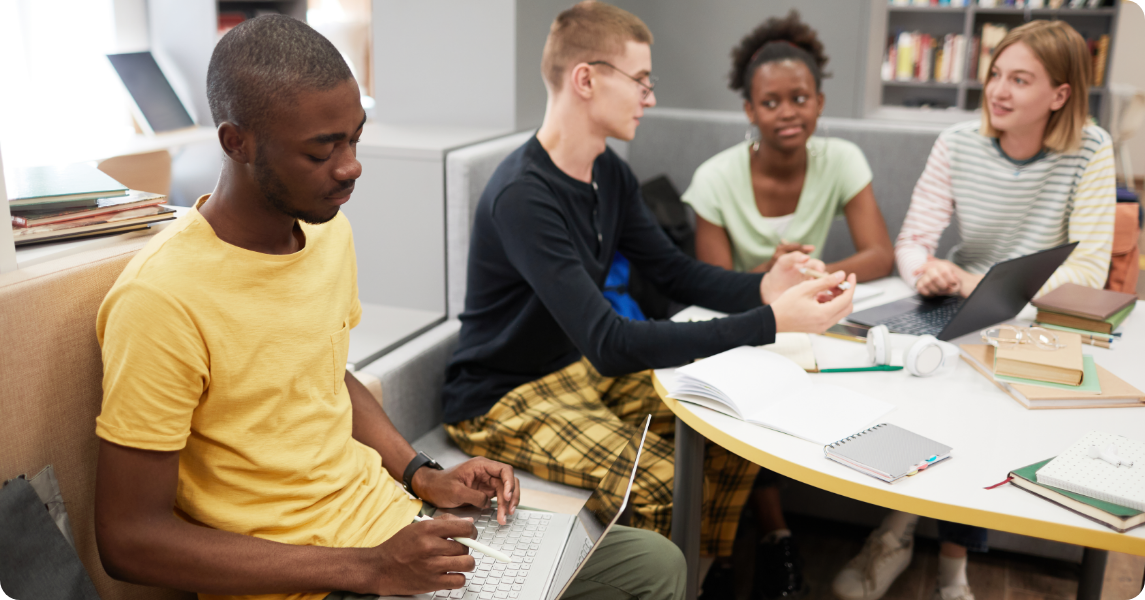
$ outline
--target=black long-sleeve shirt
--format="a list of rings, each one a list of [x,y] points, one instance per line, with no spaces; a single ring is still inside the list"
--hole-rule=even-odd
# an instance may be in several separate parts
[[[496,170],[479,200],[471,237],[467,292],[459,345],[448,368],[443,397],[445,422],[457,422],[485,414],[499,399],[514,388],[560,370],[584,356],[606,377],[676,365],[743,345],[759,345],[774,342],[775,322],[770,307],[762,306],[760,290],[761,275],[730,272],[687,257],[674,246],[644,206],[636,179],[625,162],[608,149],[593,162],[593,184],[578,181],[559,170],[535,136],[507,157]],[[633,321],[617,315],[601,292],[615,251],[619,250],[648,281],[674,300],[738,315],[706,322]]]

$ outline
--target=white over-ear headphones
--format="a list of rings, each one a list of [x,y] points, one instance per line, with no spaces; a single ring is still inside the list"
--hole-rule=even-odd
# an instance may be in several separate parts
[[[910,374],[920,377],[927,377],[949,372],[956,366],[959,353],[957,346],[941,341],[930,335],[918,336],[907,349],[904,355],[903,365]],[[868,355],[875,365],[887,365],[891,363],[892,351],[890,332],[885,325],[876,325],[867,332],[867,343]]]

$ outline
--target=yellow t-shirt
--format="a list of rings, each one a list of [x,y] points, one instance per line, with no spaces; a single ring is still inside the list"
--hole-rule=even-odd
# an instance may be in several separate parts
[[[96,324],[104,365],[104,398],[95,433],[104,440],[132,448],[180,452],[175,513],[192,523],[289,544],[334,547],[367,547],[379,544],[411,522],[421,503],[410,499],[383,467],[379,453],[352,438],[352,406],[344,381],[350,330],[361,320],[352,232],[343,214],[323,225],[300,224],[305,236],[305,248],[291,255],[270,255],[242,249],[221,241],[197,209],[206,197],[192,210],[155,237],[128,265],[103,301]],[[320,600],[326,593],[255,596],[260,599]]]

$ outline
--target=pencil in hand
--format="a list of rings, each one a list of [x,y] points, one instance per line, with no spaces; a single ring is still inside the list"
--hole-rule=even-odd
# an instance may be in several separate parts
[[[808,275],[818,279],[829,275],[814,269],[803,267],[798,271],[802,274]],[[845,290],[850,289],[850,284],[848,281],[844,281],[837,286],[841,290]]]

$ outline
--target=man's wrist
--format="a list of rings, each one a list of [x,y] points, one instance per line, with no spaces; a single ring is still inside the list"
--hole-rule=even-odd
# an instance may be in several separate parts
[[[414,472],[409,485],[409,490],[420,499],[427,500],[426,493],[428,486],[428,480],[432,478],[434,469],[427,468],[421,468]]]

